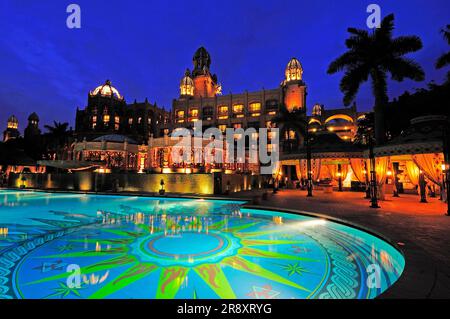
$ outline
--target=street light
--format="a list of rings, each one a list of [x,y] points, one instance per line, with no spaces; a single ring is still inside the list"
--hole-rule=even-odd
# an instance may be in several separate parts
[[[313,196],[312,192],[313,186],[312,177],[311,158],[312,157],[311,153],[311,149],[309,133],[309,122],[306,127],[305,141],[307,154],[307,197],[311,197]]]
[[[370,182],[371,188],[370,186],[371,198],[371,203],[370,207],[373,208],[381,208],[378,204],[377,193],[377,187],[376,174],[375,167],[376,163],[374,153],[373,137],[369,136],[369,147],[370,169]]]
[[[424,173],[421,169],[420,171],[419,178],[419,185],[421,198],[420,201],[422,203],[427,203],[426,196],[426,185]]]
[[[338,191],[341,192],[342,192],[342,169],[341,164],[338,164],[338,170],[337,174],[338,180]]]
[[[450,139],[449,132],[449,124],[448,118],[447,118],[444,124],[443,129],[443,149],[444,157],[445,179],[445,185],[446,195],[447,207],[447,211],[446,215],[450,217],[450,202],[449,198],[450,184],[450,169],[449,165],[450,161],[450,148],[449,137]]]

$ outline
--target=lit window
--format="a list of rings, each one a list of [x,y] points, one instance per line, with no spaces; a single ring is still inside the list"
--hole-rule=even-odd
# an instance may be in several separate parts
[[[198,117],[198,109],[191,109],[190,112],[190,116],[193,117]]]
[[[276,111],[270,111],[266,114],[271,115],[275,115],[276,113]]]
[[[244,108],[244,105],[242,104],[235,104],[237,105],[233,105],[233,112],[237,114],[238,113],[242,113]]]
[[[97,119],[97,116],[93,116],[92,118],[92,122],[95,123],[96,123]]]
[[[228,119],[228,116],[219,116],[218,119],[223,120],[224,119]]]
[[[119,130],[119,124],[116,123],[114,126],[115,131],[116,130]]]
[[[260,116],[260,113],[252,113],[251,115],[252,117],[256,117]]]
[[[116,124],[120,123],[120,117],[119,116],[115,116],[115,122]]]
[[[244,114],[238,114],[237,113],[236,118],[243,118],[244,116]]]
[[[129,118],[128,120],[128,124],[131,125],[133,124],[133,118]]]
[[[92,123],[92,129],[95,129],[97,124],[98,123],[93,122],[95,123]]]
[[[218,113],[221,114],[227,114],[228,112],[228,106],[219,106],[218,109]]]
[[[270,121],[266,121],[266,128],[271,128],[272,126],[272,122]]]
[[[183,119],[185,114],[184,110],[178,110],[176,113],[177,120],[178,119]]]
[[[148,118],[148,124],[150,125],[152,121],[152,119],[150,118]]]
[[[105,123],[109,123],[110,120],[110,116],[107,114],[103,116],[103,122]]]
[[[259,112],[261,109],[261,103],[257,102],[253,102],[255,103],[250,103],[249,106],[249,111],[252,112]]]
[[[226,125],[219,125],[218,128],[223,132],[225,132],[227,127]]]
[[[296,138],[295,133],[295,131],[291,130],[289,130],[289,139],[291,139],[291,140]]]
[[[142,120],[142,117],[139,117],[138,120],[138,124],[141,124]]]

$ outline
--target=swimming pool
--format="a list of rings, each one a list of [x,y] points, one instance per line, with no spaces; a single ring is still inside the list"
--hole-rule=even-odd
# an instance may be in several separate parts
[[[375,298],[395,283],[403,271],[404,259],[400,252],[383,240],[366,232],[338,223],[315,217],[262,210],[241,208],[243,202],[220,200],[155,198],[149,197],[97,195],[0,190],[0,298],[151,298],[214,299],[223,298],[273,299],[308,298]]]

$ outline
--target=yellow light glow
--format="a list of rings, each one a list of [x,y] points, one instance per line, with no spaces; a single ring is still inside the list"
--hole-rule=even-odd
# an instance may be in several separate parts
[[[237,105],[233,105],[233,112],[236,113],[242,113],[244,108],[244,105],[242,104],[235,104]]]
[[[170,168],[163,168],[162,171],[162,173],[172,173],[172,169]]]

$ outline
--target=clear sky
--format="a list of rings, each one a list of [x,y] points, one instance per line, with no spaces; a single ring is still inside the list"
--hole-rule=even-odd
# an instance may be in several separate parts
[[[346,28],[351,26],[366,29],[366,6],[373,2],[381,6],[383,16],[395,13],[395,35],[419,35],[425,48],[411,56],[423,66],[426,72],[426,81],[422,83],[406,81],[400,84],[390,82],[389,93],[392,98],[405,91],[424,86],[430,81],[442,82],[446,70],[436,71],[433,66],[437,57],[449,49],[439,32],[450,20],[450,0],[339,0],[284,0],[168,1],[78,0],[62,1],[0,0],[0,130],[3,131],[8,116],[14,114],[19,118],[21,131],[25,127],[27,115],[34,111],[41,117],[41,126],[56,120],[74,125],[76,107],[86,106],[88,92],[109,78],[128,102],[148,100],[170,108],[172,99],[179,96],[179,82],[186,68],[192,68],[192,57],[198,46],[205,46],[212,56],[211,71],[217,74],[224,93],[250,91],[276,87],[281,82],[286,64],[295,55],[304,66],[304,79],[308,87],[307,101],[309,112],[314,103],[319,102],[330,108],[342,107],[342,95],[339,89],[340,74],[330,76],[326,74],[328,63],[345,51]],[[66,24],[66,8],[71,2],[81,5],[81,29],[67,29]],[[373,102],[369,85],[364,85],[357,97],[358,108],[369,111]]]

